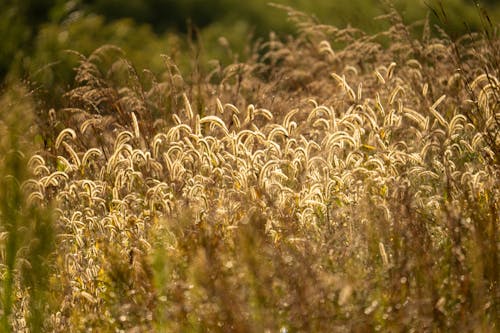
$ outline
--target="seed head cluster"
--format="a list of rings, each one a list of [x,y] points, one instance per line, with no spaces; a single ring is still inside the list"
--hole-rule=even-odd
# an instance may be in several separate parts
[[[22,184],[28,203],[55,209],[56,247],[50,278],[55,300],[44,325],[55,331],[79,331],[91,327],[98,331],[281,331],[417,331],[464,330],[495,331],[498,325],[499,296],[499,197],[499,38],[472,33],[452,42],[439,28],[433,35],[427,21],[416,27],[404,26],[398,14],[390,14],[391,28],[374,36],[352,28],[341,29],[318,24],[306,15],[287,9],[299,32],[283,41],[272,33],[267,41],[256,44],[254,53],[244,62],[223,66],[217,63],[211,69],[184,76],[167,56],[163,75],[138,71],[115,46],[104,46],[82,58],[76,71],[75,86],[65,94],[65,107],[53,111],[44,131],[48,138],[46,147],[33,154],[27,162],[33,176]],[[18,289],[20,299],[30,298],[28,290]],[[17,304],[18,317],[29,314]]]

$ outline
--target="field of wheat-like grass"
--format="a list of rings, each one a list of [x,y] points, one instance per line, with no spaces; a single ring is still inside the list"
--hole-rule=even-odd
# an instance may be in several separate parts
[[[183,75],[166,55],[163,76],[137,70],[115,46],[103,46],[88,56],[81,55],[74,86],[63,96],[65,108],[53,109],[29,101],[18,107],[24,121],[2,117],[0,132],[28,135],[33,128],[24,123],[28,115],[38,126],[33,137],[44,140],[37,150],[19,154],[23,142],[15,134],[2,137],[2,169],[11,175],[3,179],[1,239],[3,327],[62,332],[206,332],[399,332],[498,331],[500,306],[499,263],[500,43],[493,29],[452,40],[424,22],[422,26],[406,27],[397,14],[388,15],[393,27],[375,36],[352,28],[342,29],[317,24],[306,15],[288,10],[299,31],[296,37],[281,39],[271,34],[268,40],[255,45],[254,58],[222,68],[216,61],[209,71]],[[2,113],[25,98],[3,96]],[[30,175],[21,174],[25,162]]]

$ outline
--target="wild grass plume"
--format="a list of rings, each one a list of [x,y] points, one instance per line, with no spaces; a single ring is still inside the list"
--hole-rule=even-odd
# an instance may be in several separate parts
[[[373,35],[357,29],[321,25],[307,15],[285,8],[298,31],[297,37],[281,38],[273,34],[255,45],[252,58],[224,67],[214,61],[213,69],[185,75],[167,55],[164,74],[159,76],[137,69],[117,47],[104,45],[89,55],[80,54],[74,87],[64,94],[64,108],[40,110],[37,121],[44,146],[25,157],[32,175],[20,185],[27,198],[15,200],[38,207],[54,207],[55,247],[48,258],[46,290],[60,290],[47,308],[22,308],[34,295],[22,284],[12,263],[13,245],[2,247],[3,327],[23,331],[22,320],[42,310],[44,331],[157,332],[229,331],[234,332],[342,332],[457,331],[496,332],[499,328],[499,122],[500,80],[497,25],[484,33],[472,33],[453,40],[427,21],[407,27],[395,11],[380,19],[392,22],[389,30]],[[12,205],[1,208],[3,239],[18,237],[10,222],[18,211]],[[6,173],[18,169],[2,165]],[[17,258],[26,258],[17,246]]]

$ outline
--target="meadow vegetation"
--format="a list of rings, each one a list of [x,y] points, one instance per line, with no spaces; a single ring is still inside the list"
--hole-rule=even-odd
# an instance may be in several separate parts
[[[291,8],[276,5],[287,14],[296,34],[285,37],[274,34],[247,45],[247,56],[226,65],[219,60],[199,65],[201,48],[195,41],[183,42],[193,51],[179,55],[191,70],[186,73],[171,54],[154,59],[163,70],[142,70],[117,46],[107,44],[88,52],[70,52],[75,66],[74,81],[45,92],[31,89],[30,83],[13,84],[0,96],[0,219],[1,331],[102,332],[374,332],[495,332],[499,330],[500,296],[499,273],[500,44],[497,24],[482,11],[482,30],[454,38],[428,20],[407,24],[393,7],[380,20],[387,22],[387,29],[374,34],[353,27],[337,28]],[[92,25],[104,24],[100,32],[118,33],[94,17]],[[62,33],[47,27],[45,34]],[[221,39],[228,55],[233,50]]]

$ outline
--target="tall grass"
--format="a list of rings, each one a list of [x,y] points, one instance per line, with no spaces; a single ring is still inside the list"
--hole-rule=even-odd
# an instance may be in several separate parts
[[[115,46],[103,46],[87,56],[80,54],[74,88],[65,93],[65,108],[47,111],[40,121],[45,145],[27,159],[33,177],[24,183],[27,204],[43,207],[53,202],[58,235],[49,274],[64,289],[53,308],[44,309],[43,329],[55,331],[232,331],[239,332],[282,331],[298,332],[435,331],[469,331],[492,332],[497,331],[500,291],[498,283],[499,217],[498,145],[499,97],[498,38],[493,28],[488,35],[471,34],[455,40],[433,35],[428,21],[408,27],[395,11],[382,18],[391,21],[391,29],[373,36],[355,28],[341,29],[320,24],[305,14],[283,7],[298,30],[298,36],[283,40],[272,34],[268,40],[255,46],[249,61],[183,75],[171,58],[164,57],[166,72],[158,77],[148,72],[139,72]],[[14,262],[5,265],[4,314],[32,297],[28,291],[15,303],[10,295],[15,288]],[[10,315],[3,325],[23,329]],[[6,227],[4,235],[15,241],[16,229]],[[11,205],[3,209],[1,216],[17,212]]]
[[[2,276],[1,297],[1,325],[3,333],[28,329],[32,332],[38,332],[42,330],[44,318],[50,306],[48,294],[51,263],[50,256],[53,250],[55,233],[52,223],[52,213],[47,208],[48,202],[41,206],[34,206],[28,202],[22,185],[30,176],[27,165],[27,159],[33,152],[32,148],[35,132],[32,127],[34,122],[33,113],[34,103],[24,86],[13,86],[5,91],[0,98],[1,115],[0,120],[0,175],[0,234],[2,240],[0,250],[0,271]]]

